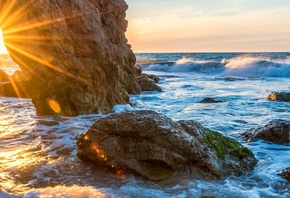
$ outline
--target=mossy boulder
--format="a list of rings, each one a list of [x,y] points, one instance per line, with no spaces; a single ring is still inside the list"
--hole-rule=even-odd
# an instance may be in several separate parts
[[[151,180],[161,180],[169,178],[174,175],[185,173],[191,177],[213,179],[224,177],[231,175],[241,175],[251,171],[257,162],[252,152],[236,141],[221,134],[205,128],[200,124],[192,120],[185,121],[183,120],[175,122],[164,115],[148,110],[142,110],[110,115],[95,122],[90,129],[78,137],[78,157],[85,160],[117,170],[130,170],[139,174]]]

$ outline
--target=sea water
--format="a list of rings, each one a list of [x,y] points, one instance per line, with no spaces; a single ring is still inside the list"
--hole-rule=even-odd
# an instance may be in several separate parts
[[[152,91],[130,96],[132,107],[128,105],[116,105],[112,112],[118,112],[142,109],[149,109],[162,113],[175,120],[197,120],[204,126],[237,140],[252,151],[258,160],[258,164],[252,172],[247,175],[238,177],[232,176],[217,181],[186,179],[175,182],[160,183],[148,181],[138,176],[127,173],[116,174],[97,166],[83,162],[76,157],[76,142],[78,135],[84,132],[98,119],[108,115],[83,115],[75,117],[47,116],[36,116],[31,100],[0,97],[0,197],[24,197],[28,198],[45,197],[148,197],[198,197],[203,196],[248,198],[257,197],[290,197],[290,186],[287,181],[276,175],[290,165],[290,145],[279,145],[261,141],[247,143],[240,134],[248,129],[266,124],[269,120],[280,119],[290,120],[290,103],[284,102],[275,102],[267,100],[267,95],[273,91],[290,91],[290,53],[147,53],[145,54],[136,54],[137,62],[142,66],[145,73],[155,74],[160,78],[159,85],[163,91],[159,92]],[[209,97],[222,102],[216,103],[201,103],[203,99]],[[16,67],[7,66],[2,60],[2,68],[12,73]]]

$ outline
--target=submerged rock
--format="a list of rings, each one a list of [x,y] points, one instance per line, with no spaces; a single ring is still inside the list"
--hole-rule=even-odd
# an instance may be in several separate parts
[[[113,114],[105,118],[102,118],[95,122],[88,131],[78,137],[78,149],[77,156],[83,160],[87,160],[99,165],[109,167],[115,170],[130,170],[139,174],[151,180],[162,180],[170,177],[174,175],[185,173],[197,178],[206,178],[211,179],[218,178],[230,175],[242,175],[252,170],[256,163],[256,159],[251,151],[232,139],[203,127],[198,123],[192,120],[175,122],[164,115],[148,110],[127,112],[120,114]]]
[[[207,97],[205,98],[200,102],[203,103],[219,103],[224,102],[218,99]]]
[[[288,144],[290,141],[290,121],[283,120],[277,119],[279,120],[274,120],[267,123],[266,125],[257,127],[258,128],[251,129],[241,134],[246,138],[247,141],[255,141],[259,139],[260,139],[274,143],[281,144]]]
[[[129,94],[138,94],[142,90],[135,80],[133,68],[136,60],[125,36],[127,25],[125,18],[126,12],[128,7],[124,0],[85,0],[79,1],[65,0],[57,0],[51,1],[41,0],[30,2],[26,0],[17,0],[12,3],[8,0],[3,0],[0,5],[0,11],[3,11],[1,28],[6,46],[13,60],[31,81],[31,88],[36,91],[31,96],[38,115],[57,114],[70,116],[82,114],[109,112],[115,104],[124,104],[129,102]],[[53,101],[57,106],[58,111],[51,107],[49,101]]]
[[[290,100],[290,92],[274,92],[270,94],[267,96],[267,99],[274,101],[284,101],[289,102]]]
[[[284,178],[289,182],[290,182],[290,167],[287,167],[286,169],[282,171],[283,172],[278,174],[278,175]]]

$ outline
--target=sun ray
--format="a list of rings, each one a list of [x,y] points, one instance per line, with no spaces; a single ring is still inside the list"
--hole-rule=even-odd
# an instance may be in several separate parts
[[[8,42],[6,42],[6,46],[11,49],[39,63],[43,65],[60,73],[65,75],[82,83],[83,83],[88,86],[92,86],[87,80],[79,76],[77,76],[62,69],[50,63],[46,60],[39,58],[36,56],[19,48],[20,47],[16,47]]]
[[[18,0],[9,0],[11,1],[6,1],[6,2],[3,7],[1,11],[0,20],[0,25],[1,27],[3,22],[9,14],[11,10],[12,10],[15,5],[17,1]],[[1,3],[2,5],[2,0]]]
[[[2,28],[4,29],[9,25],[13,24],[13,20],[14,21],[17,19],[22,17],[25,13],[27,9],[31,4],[34,1],[32,0],[28,0],[26,3],[17,10],[12,13],[13,14],[9,13],[9,16],[2,21],[2,23],[0,23]]]
[[[17,26],[19,27],[15,27],[8,30],[4,30],[3,33],[8,35],[9,34],[13,34],[24,31],[40,27],[48,25],[59,22],[64,21],[70,19],[76,18],[77,17],[82,16],[82,13],[77,13],[79,14],[73,14],[66,16],[64,16],[48,20],[42,21],[39,22],[26,25],[27,24],[21,24]]]

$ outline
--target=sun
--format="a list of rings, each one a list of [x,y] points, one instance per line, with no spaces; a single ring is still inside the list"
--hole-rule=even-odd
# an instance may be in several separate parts
[[[5,46],[3,39],[2,31],[0,28],[0,54],[8,54],[8,52]]]

